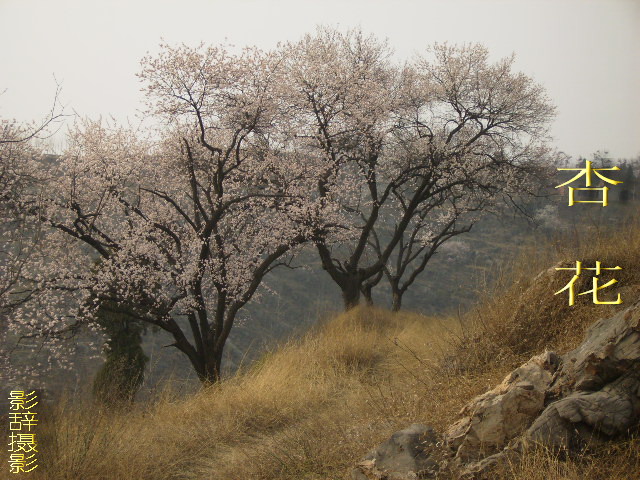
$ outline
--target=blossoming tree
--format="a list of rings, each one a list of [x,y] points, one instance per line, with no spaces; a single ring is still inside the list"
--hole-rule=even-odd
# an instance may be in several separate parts
[[[303,192],[308,189],[309,175],[283,159],[280,146],[269,137],[279,115],[273,92],[279,81],[278,57],[253,50],[233,55],[221,48],[164,47],[158,56],[144,59],[141,77],[145,83],[150,111],[162,126],[152,134],[87,120],[70,134],[68,150],[47,176],[39,179],[41,187],[14,200],[24,213],[38,219],[43,228],[42,251],[21,281],[30,300],[15,314],[13,325],[28,336],[57,338],[84,323],[93,324],[100,307],[164,329],[175,339],[173,345],[187,356],[194,370],[204,383],[220,379],[223,348],[240,309],[255,295],[267,273],[287,261],[287,254],[306,239],[308,227],[298,219],[306,207]]]
[[[340,288],[348,309],[386,273],[400,298],[442,243],[467,229],[469,216],[502,196],[509,198],[534,186],[549,151],[545,130],[554,111],[541,88],[525,75],[512,72],[513,58],[491,63],[486,50],[478,46],[435,46],[430,56],[404,65],[394,64],[388,44],[358,31],[344,33],[322,28],[317,33],[267,53],[251,48],[235,54],[221,47],[162,47],[159,55],[143,59],[141,75],[151,118],[156,120],[156,129],[147,132],[89,121],[77,125],[69,136],[68,149],[60,160],[43,167],[35,161],[29,174],[36,179],[32,188],[9,190],[7,197],[14,210],[34,223],[42,234],[37,254],[28,257],[28,268],[21,269],[19,287],[10,293],[21,300],[10,325],[23,337],[50,339],[53,352],[63,352],[63,338],[83,324],[97,325],[97,312],[108,310],[166,330],[204,383],[220,379],[223,348],[240,310],[256,295],[266,276],[275,268],[288,263],[295,248],[311,240],[325,269]]]
[[[532,187],[550,156],[546,129],[554,111],[541,87],[524,74],[513,72],[513,57],[491,64],[486,48],[476,45],[457,47],[436,44],[429,56],[401,66],[392,64],[390,50],[385,43],[356,31],[342,33],[329,29],[320,29],[316,35],[308,35],[300,42],[289,45],[289,90],[292,116],[292,135],[297,139],[297,148],[315,161],[321,160],[326,167],[317,184],[315,196],[337,204],[345,219],[342,238],[330,237],[320,226],[315,230],[314,239],[323,267],[341,289],[346,309],[356,305],[362,291],[367,292],[380,278],[394,255],[401,266],[391,276],[413,275],[405,266],[426,259],[421,253],[432,251],[461,229],[454,227],[464,212],[474,211],[501,195],[509,198]],[[440,223],[444,229],[426,234],[436,217],[449,219]],[[406,249],[408,239],[413,248]]]
[[[20,277],[31,257],[37,254],[37,246],[39,234],[37,223],[31,221],[21,213],[14,200],[26,190],[36,188],[37,178],[34,174],[36,170],[46,168],[46,158],[43,162],[41,149],[35,146],[35,142],[49,138],[65,115],[59,101],[60,88],[57,88],[50,111],[39,122],[23,123],[13,120],[0,118],[0,379],[9,370],[8,365],[9,348],[6,338],[12,313],[25,299],[23,295],[11,295],[19,285]]]

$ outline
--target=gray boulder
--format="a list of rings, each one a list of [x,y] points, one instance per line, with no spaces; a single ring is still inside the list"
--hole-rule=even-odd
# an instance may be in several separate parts
[[[596,392],[576,392],[549,405],[526,432],[524,439],[530,442],[540,443],[557,450],[578,450],[604,439],[627,433],[640,422],[640,371],[628,371],[616,380]]]
[[[620,377],[626,372],[640,369],[640,303],[636,302],[633,306],[609,318],[599,320],[589,328],[584,342],[577,348],[564,355],[562,359],[562,367],[549,392],[551,399],[558,399],[578,391],[596,391]]]
[[[352,472],[352,480],[406,480],[422,478],[434,478],[437,473],[439,462],[434,454],[440,449],[438,437],[433,429],[421,424],[413,424],[407,428],[393,434],[389,439],[373,450],[362,460]]]

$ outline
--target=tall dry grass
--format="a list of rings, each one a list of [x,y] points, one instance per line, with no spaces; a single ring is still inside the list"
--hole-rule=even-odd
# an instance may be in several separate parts
[[[262,480],[324,480],[349,478],[350,467],[371,448],[414,421],[429,424],[440,430],[451,423],[459,409],[474,396],[497,384],[518,363],[544,348],[554,348],[562,352],[578,344],[587,325],[623,306],[594,306],[587,300],[569,309],[565,295],[552,295],[571,278],[548,268],[560,262],[600,260],[610,266],[619,265],[624,269],[615,273],[624,300],[637,299],[640,277],[640,227],[632,225],[612,236],[596,236],[581,243],[585,248],[577,253],[563,244],[525,247],[524,254],[504,269],[497,283],[485,292],[484,301],[469,312],[447,318],[430,318],[407,312],[393,313],[375,308],[358,308],[325,322],[301,338],[292,340],[267,354],[239,374],[185,399],[180,391],[164,390],[154,402],[114,411],[68,399],[41,415],[42,423],[38,428],[40,466],[30,478],[41,480],[175,480],[181,479]],[[563,479],[594,478],[638,478],[639,439],[631,439],[582,459],[559,459],[547,452],[531,453],[508,467],[495,478]]]
[[[539,238],[522,247],[520,252],[495,275],[497,280],[480,294],[482,300],[464,316],[462,334],[457,340],[454,357],[461,370],[475,371],[499,362],[518,363],[543,350],[567,351],[580,343],[588,327],[600,318],[611,316],[640,297],[640,223],[635,219],[608,230],[588,225],[550,238]],[[568,291],[553,295],[571,281],[574,271],[555,269],[573,267],[578,259],[584,268],[593,268],[598,260],[605,267],[619,266],[623,269],[601,273],[599,286],[613,278],[619,283],[598,292],[600,301],[614,301],[619,292],[622,299],[621,305],[595,305],[590,295],[576,295],[576,305],[568,306]],[[576,293],[591,290],[592,273],[584,271],[575,285]]]
[[[41,465],[34,478],[63,480],[80,479],[315,479],[345,478],[352,463],[367,449],[408,423],[420,421],[442,427],[467,398],[482,391],[494,380],[491,376],[450,375],[440,367],[441,358],[451,347],[457,329],[440,320],[409,313],[391,314],[383,310],[358,308],[327,322],[305,336],[269,353],[245,371],[188,399],[178,399],[179,392],[166,391],[156,402],[145,406],[133,406],[128,410],[101,410],[95,405],[78,405],[68,401],[57,404],[54,411],[43,413],[44,420],[38,431]],[[458,392],[455,398],[449,398],[452,391]]]
[[[630,439],[624,439],[568,459],[557,453],[543,448],[527,452],[523,455],[512,460],[500,470],[495,472],[496,480],[516,479],[541,480],[640,480],[640,432],[636,432]]]

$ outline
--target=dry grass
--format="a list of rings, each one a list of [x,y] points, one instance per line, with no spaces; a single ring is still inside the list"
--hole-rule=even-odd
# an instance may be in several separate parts
[[[599,318],[611,316],[640,297],[640,226],[637,222],[625,224],[611,233],[589,227],[555,239],[551,242],[542,240],[523,247],[521,252],[510,265],[503,266],[496,282],[481,295],[485,300],[465,315],[463,334],[458,340],[455,352],[456,363],[464,370],[474,371],[480,368],[489,367],[497,362],[518,363],[546,349],[552,349],[562,353],[577,346],[583,338],[587,328]],[[568,270],[555,271],[556,267],[575,267],[575,260],[581,260],[583,268],[593,268],[598,260],[604,267],[622,266],[622,270],[604,272],[600,277],[599,286],[611,279],[616,279],[618,283],[600,291],[598,296],[600,301],[612,301],[620,292],[623,303],[619,305],[594,305],[590,294],[584,296],[576,295],[576,305],[568,306],[568,291],[553,295],[570,281],[575,272]],[[592,289],[591,274],[585,271],[575,285],[576,294]]]
[[[206,479],[322,480],[347,478],[351,467],[365,452],[408,423],[421,422],[442,430],[469,399],[495,385],[518,363],[545,348],[570,349],[581,340],[585,327],[601,316],[608,315],[619,306],[594,306],[587,300],[569,309],[566,296],[552,294],[570,280],[570,273],[551,271],[534,280],[535,274],[562,260],[572,262],[581,258],[585,263],[600,260],[607,266],[621,265],[624,270],[615,273],[624,299],[637,298],[640,281],[640,228],[633,226],[615,236],[581,243],[587,247],[578,253],[556,248],[529,249],[486,296],[486,301],[464,316],[436,319],[405,312],[394,314],[374,308],[357,308],[317,327],[314,331],[271,352],[243,372],[188,399],[180,399],[180,392],[165,391],[154,403],[133,406],[129,411],[100,411],[94,406],[59,402],[54,411],[42,413],[43,422],[38,431],[40,467],[31,478],[55,480]],[[628,479],[637,474],[640,445],[637,439],[612,445],[609,450],[584,459],[562,460],[544,451],[531,454],[503,471],[500,478],[557,479]]]
[[[531,452],[513,461],[496,474],[496,480],[508,479],[551,480],[640,480],[640,437],[637,433],[632,438],[613,443],[607,446],[580,456],[568,460],[556,453],[543,449]]]
[[[187,400],[178,400],[169,392],[150,406],[138,406],[129,411],[100,411],[84,406],[59,403],[54,412],[42,413],[49,421],[39,427],[41,468],[35,477],[60,480],[91,479],[315,479],[345,478],[353,461],[393,432],[409,423],[420,421],[443,427],[468,398],[483,391],[501,375],[450,376],[440,366],[440,358],[451,348],[452,338],[460,333],[445,326],[444,322],[409,313],[391,314],[382,310],[359,308],[339,316],[305,336],[268,354],[248,370]]]

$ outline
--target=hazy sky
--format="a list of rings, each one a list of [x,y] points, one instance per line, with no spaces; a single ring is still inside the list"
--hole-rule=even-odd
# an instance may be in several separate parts
[[[607,148],[614,157],[634,157],[640,154],[640,0],[575,1],[561,0],[386,1],[220,0],[108,0],[0,0],[0,93],[0,118],[34,119],[47,113],[58,81],[62,87],[61,99],[68,111],[93,117],[111,115],[120,120],[134,118],[141,107],[140,84],[136,76],[142,56],[157,51],[161,38],[170,43],[230,43],[238,46],[257,45],[269,49],[279,41],[296,40],[319,24],[356,27],[388,39],[400,58],[407,58],[434,42],[482,42],[496,59],[516,52],[516,66],[544,85],[559,111],[552,131],[558,148],[572,155],[587,155]]]

